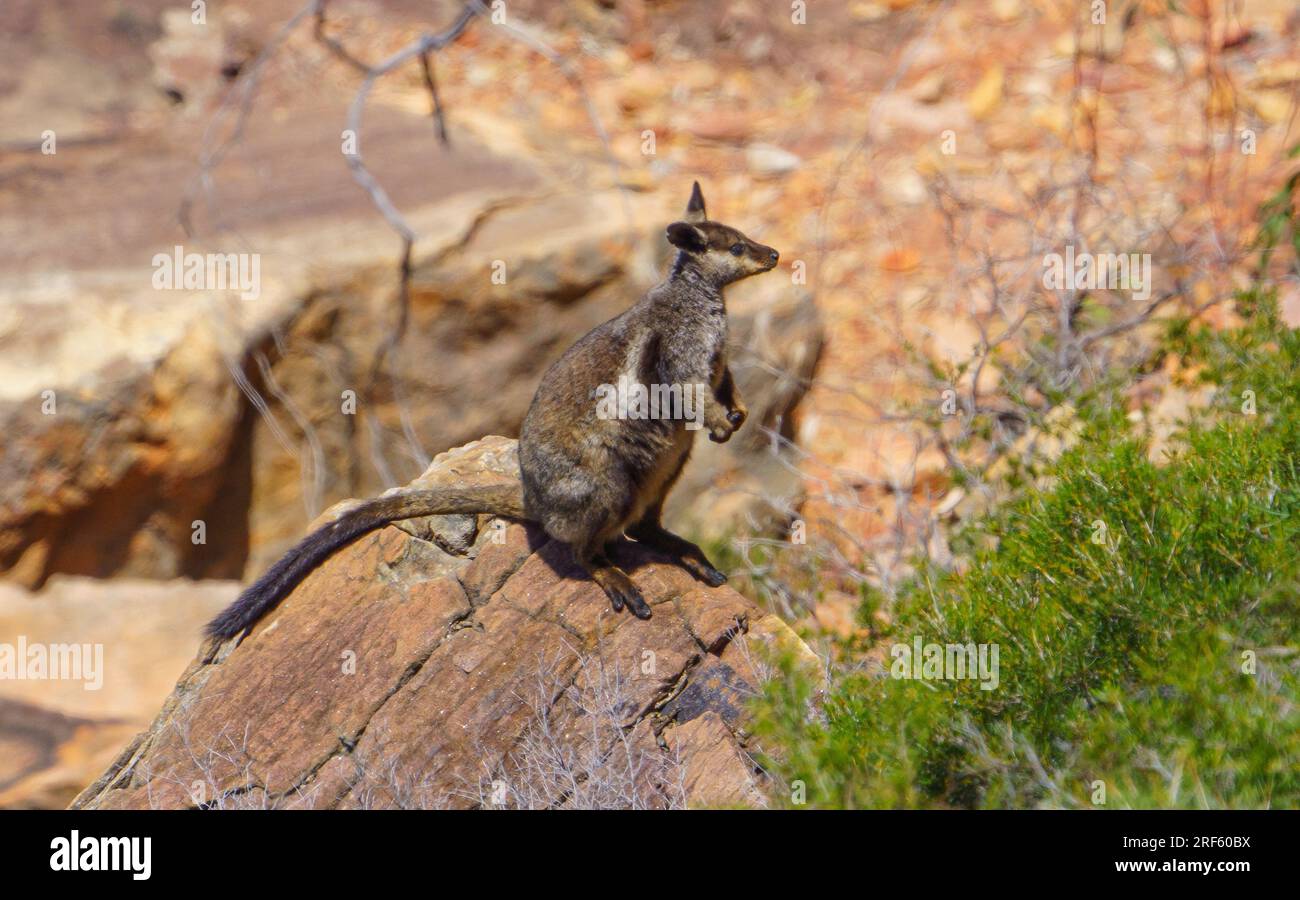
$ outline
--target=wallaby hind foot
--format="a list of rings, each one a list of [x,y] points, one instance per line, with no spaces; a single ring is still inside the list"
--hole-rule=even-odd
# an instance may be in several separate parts
[[[679,564],[696,578],[711,587],[719,587],[728,580],[727,576],[712,565],[701,549],[695,544],[667,530],[657,523],[643,521],[629,530],[628,535],[643,544],[662,551],[675,558]]]
[[[638,618],[643,620],[651,618],[652,613],[641,592],[634,584],[628,575],[616,566],[603,554],[586,554],[578,553],[578,562],[607,595],[615,612],[621,612],[625,605]]]

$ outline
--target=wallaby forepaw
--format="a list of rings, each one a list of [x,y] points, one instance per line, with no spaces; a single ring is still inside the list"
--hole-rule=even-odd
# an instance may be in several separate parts
[[[728,411],[723,422],[713,426],[710,430],[709,436],[711,440],[717,443],[725,443],[741,426],[747,418],[747,411],[741,406]]]

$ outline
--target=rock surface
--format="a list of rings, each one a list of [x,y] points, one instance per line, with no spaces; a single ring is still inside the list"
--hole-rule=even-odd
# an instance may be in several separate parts
[[[37,595],[10,584],[0,584],[0,655],[17,651],[20,641],[27,647],[91,647],[91,653],[78,658],[89,664],[80,671],[59,671],[60,677],[0,677],[0,808],[62,808],[102,772],[141,728],[146,728],[177,678],[193,657],[202,624],[237,596],[239,585],[233,582],[154,581],[122,578],[106,582],[82,577],[57,576]]]
[[[66,715],[46,708],[0,697],[0,809],[46,809],[63,807],[117,754],[139,727],[131,723]]]
[[[613,612],[601,590],[577,571],[567,550],[528,525],[481,517],[436,517],[382,529],[341,551],[312,574],[242,642],[206,646],[182,677],[156,719],[72,805],[79,808],[193,807],[529,807],[762,805],[765,779],[746,752],[745,702],[761,685],[770,652],[793,652],[815,666],[811,652],[782,622],[725,586],[709,590],[667,559],[627,541],[614,556],[644,591],[655,613],[648,622]],[[428,484],[516,478],[515,442],[490,436],[439,456],[419,481]]]

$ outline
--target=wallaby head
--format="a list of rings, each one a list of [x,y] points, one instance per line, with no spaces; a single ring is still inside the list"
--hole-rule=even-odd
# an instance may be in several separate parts
[[[719,287],[774,268],[779,258],[778,252],[774,249],[751,240],[738,230],[725,225],[707,220],[704,200],[698,182],[695,182],[684,219],[667,226],[667,236],[670,243],[680,251],[676,267],[688,265],[712,284]]]

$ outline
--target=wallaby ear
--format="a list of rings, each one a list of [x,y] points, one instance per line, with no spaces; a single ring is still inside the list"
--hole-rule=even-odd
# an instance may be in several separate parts
[[[705,203],[699,183],[696,181],[693,185],[692,193],[684,217],[684,221],[691,223],[697,223],[707,221],[706,214]]]
[[[707,247],[707,239],[703,232],[692,224],[684,221],[678,221],[667,226],[667,238],[670,244],[688,252],[696,253],[703,252]]]

